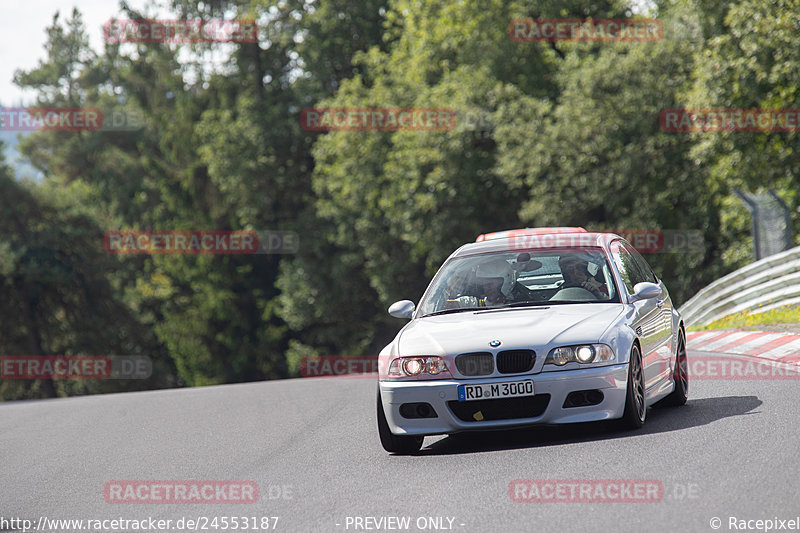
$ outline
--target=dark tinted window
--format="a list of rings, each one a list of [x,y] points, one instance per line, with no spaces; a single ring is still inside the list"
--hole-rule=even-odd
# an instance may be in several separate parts
[[[635,261],[638,267],[638,270],[642,273],[643,281],[649,281],[647,282],[657,283],[657,279],[650,266],[638,251],[632,247],[625,246],[626,250],[629,250]]]
[[[641,270],[643,269],[636,258],[637,252],[628,247],[620,241],[614,241],[611,246],[612,256],[615,263],[619,271],[623,282],[630,294],[634,293],[634,286],[638,283],[650,280],[649,276]]]

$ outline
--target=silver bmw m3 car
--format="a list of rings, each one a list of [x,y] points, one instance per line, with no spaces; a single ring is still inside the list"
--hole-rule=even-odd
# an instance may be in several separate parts
[[[618,419],[622,426],[634,429],[643,426],[649,405],[682,405],[687,401],[688,381],[684,326],[665,286],[642,257],[626,240],[612,233],[591,233],[581,228],[529,228],[479,236],[477,242],[462,246],[445,261],[417,305],[407,299],[393,304],[388,311],[394,317],[411,319],[379,354],[378,427],[381,443],[388,452],[407,454],[419,451],[426,435],[543,424],[561,424]]]

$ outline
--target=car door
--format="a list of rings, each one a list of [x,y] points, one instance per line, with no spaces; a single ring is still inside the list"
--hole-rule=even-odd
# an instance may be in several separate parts
[[[666,382],[672,382],[670,377],[673,349],[673,325],[672,316],[673,312],[671,299],[665,285],[657,277],[652,269],[643,257],[634,249],[632,254],[640,269],[645,276],[647,281],[658,284],[662,291],[662,295],[656,300],[656,305],[660,310],[658,337],[658,342],[656,349],[659,358],[658,365],[658,377]]]
[[[640,340],[646,391],[649,391],[659,383],[663,367],[662,355],[660,351],[664,341],[663,336],[663,328],[662,307],[659,307],[659,299],[645,299],[633,303],[633,314],[631,325]],[[649,277],[642,269],[641,264],[635,257],[638,253],[622,240],[616,240],[611,243],[612,256],[622,279],[624,288],[629,296],[633,294],[635,285],[641,282],[650,281]]]

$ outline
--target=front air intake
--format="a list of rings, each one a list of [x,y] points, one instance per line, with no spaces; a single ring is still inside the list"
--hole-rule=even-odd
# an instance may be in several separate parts
[[[497,356],[497,368],[499,373],[506,374],[524,373],[530,371],[534,366],[536,357],[534,350],[509,350],[499,352]]]
[[[489,352],[473,352],[458,355],[455,359],[456,367],[459,373],[464,376],[480,376],[489,375],[494,372],[494,363],[492,354]]]

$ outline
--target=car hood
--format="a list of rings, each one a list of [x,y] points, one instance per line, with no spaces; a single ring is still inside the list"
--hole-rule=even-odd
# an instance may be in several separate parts
[[[452,355],[465,352],[489,350],[489,341],[500,340],[499,349],[528,348],[540,348],[550,345],[565,345],[600,341],[601,336],[623,311],[623,304],[567,304],[544,307],[518,308],[455,313],[416,319],[409,323],[400,335],[398,348],[401,355]]]

